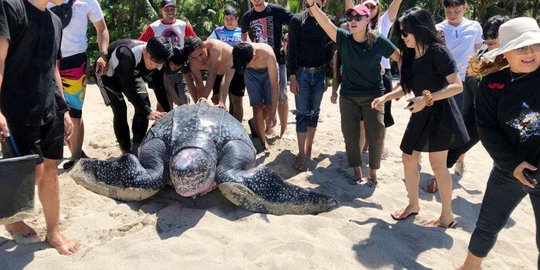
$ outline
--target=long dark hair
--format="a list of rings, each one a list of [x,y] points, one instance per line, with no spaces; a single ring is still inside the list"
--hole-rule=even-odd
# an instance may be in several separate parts
[[[432,47],[441,46],[443,43],[438,34],[431,16],[428,12],[418,7],[414,7],[405,11],[402,15],[394,24],[394,32],[398,39],[398,48],[400,49],[402,56],[401,76],[400,83],[405,93],[409,93],[412,88],[412,65],[415,58],[415,48],[408,48],[401,37],[402,31],[414,35],[416,42],[416,46],[420,48],[420,50],[425,52],[428,48]]]

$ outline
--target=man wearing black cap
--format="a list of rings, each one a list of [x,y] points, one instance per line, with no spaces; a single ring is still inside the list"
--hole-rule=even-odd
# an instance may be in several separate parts
[[[160,4],[160,11],[162,15],[162,19],[156,21],[147,26],[146,30],[140,35],[139,40],[147,42],[153,37],[165,37],[169,43],[175,46],[183,47],[185,38],[191,36],[196,36],[196,34],[189,23],[181,20],[177,19],[176,8],[176,0],[162,0]],[[159,102],[158,110],[165,111],[170,111],[172,108],[167,94],[167,90],[163,84],[163,79],[165,75],[167,78],[175,87],[174,91],[180,96],[185,96],[185,82],[180,74],[166,66],[163,70],[157,70],[152,73],[153,86],[157,101]]]

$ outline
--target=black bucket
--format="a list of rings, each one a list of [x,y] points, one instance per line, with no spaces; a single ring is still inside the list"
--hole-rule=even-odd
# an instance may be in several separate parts
[[[0,159],[0,225],[7,224],[22,220],[29,217],[33,212],[34,208],[35,178],[35,172],[37,155],[27,155],[29,156]]]

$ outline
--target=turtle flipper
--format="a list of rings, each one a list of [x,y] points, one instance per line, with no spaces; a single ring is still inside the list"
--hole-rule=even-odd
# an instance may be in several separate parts
[[[155,138],[141,146],[139,153],[139,159],[135,156],[131,154],[126,154],[118,158],[109,160],[83,159],[76,163],[72,170],[69,173],[75,182],[98,194],[125,201],[136,201],[143,200],[157,193],[161,187],[165,185],[166,181],[164,175],[166,165],[165,160],[166,151],[164,142]]]
[[[268,213],[277,215],[292,214],[315,214],[332,210],[338,206],[338,202],[329,196],[311,191],[303,188],[286,183],[278,174],[267,168],[258,168],[248,169],[250,163],[247,157],[250,148],[244,142],[238,141],[233,141],[224,146],[223,155],[220,161],[217,171],[216,179],[220,190],[228,200],[251,211],[262,213]]]

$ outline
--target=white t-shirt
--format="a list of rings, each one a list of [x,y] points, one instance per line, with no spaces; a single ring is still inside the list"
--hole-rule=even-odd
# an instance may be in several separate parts
[[[466,72],[468,65],[470,56],[476,54],[475,45],[483,43],[482,32],[482,26],[476,21],[469,20],[464,18],[461,24],[456,27],[449,24],[446,20],[436,25],[436,30],[445,32],[444,33],[446,45],[456,62],[461,80],[465,80]]]
[[[95,22],[102,20],[104,16],[99,4],[96,0],[75,0],[72,7],[72,17],[69,24],[63,29],[61,48],[62,57],[66,57],[86,52],[88,45],[87,33],[88,25],[88,20]],[[48,4],[48,9],[55,6],[52,4]],[[70,0],[64,0],[65,4]]]
[[[377,29],[379,34],[383,36],[388,38],[389,31],[392,26],[392,22],[391,22],[387,12],[385,12],[379,19],[379,25]],[[385,69],[389,69],[391,68],[390,64],[390,60],[388,58],[382,57],[381,59],[381,63]]]

